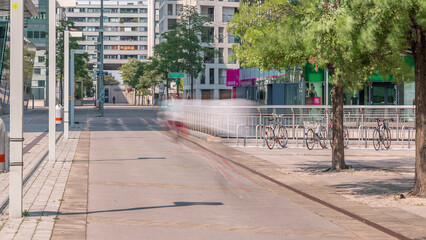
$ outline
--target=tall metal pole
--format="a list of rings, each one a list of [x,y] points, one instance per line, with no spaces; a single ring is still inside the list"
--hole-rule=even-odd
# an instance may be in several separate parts
[[[104,25],[104,9],[103,0],[100,1],[101,5],[100,24],[99,34],[99,38],[98,40],[100,44],[98,45],[99,47],[98,51],[99,51],[98,59],[98,63],[100,63],[98,67],[98,72],[102,74],[97,75],[97,90],[100,108],[100,115],[103,116],[104,114],[104,94],[103,74],[104,68],[103,63],[104,59],[103,55],[104,49],[103,39]]]
[[[11,20],[10,41],[10,106],[14,106],[10,108],[10,194],[10,205],[9,216],[12,218],[22,218],[22,200],[23,168],[23,97],[24,67],[23,49],[24,15],[24,0],[10,0],[10,7],[11,11],[10,16]]]
[[[55,137],[56,133],[55,116],[56,94],[55,95],[56,86],[55,88],[56,82],[56,0],[49,0],[49,9],[48,13],[49,29],[49,64],[48,68],[49,70],[49,161],[54,162],[56,161],[56,157],[55,144],[56,146]]]
[[[75,61],[75,49],[73,49],[71,50],[70,71],[70,95],[71,99],[70,104],[70,121],[71,127],[74,127],[75,120],[74,113],[74,109],[75,105],[74,100],[74,94],[75,90],[74,87],[75,79],[74,81],[75,75],[75,65],[74,67]]]
[[[64,33],[64,139],[69,139],[69,111],[70,93],[69,89],[70,81],[70,75],[69,48],[69,42],[70,34],[68,30],[65,30]]]

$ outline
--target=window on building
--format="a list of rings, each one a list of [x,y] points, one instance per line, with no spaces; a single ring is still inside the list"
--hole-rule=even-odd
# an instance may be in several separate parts
[[[201,73],[200,82],[200,84],[205,84],[205,73],[204,69]]]
[[[94,32],[96,28],[95,26],[88,26],[87,29],[88,32]]]
[[[214,80],[215,76],[214,71],[216,69],[211,68],[213,69],[209,69],[209,82],[210,84],[214,84],[215,82],[215,78]]]
[[[144,17],[143,18],[139,18],[139,22],[143,23],[147,23],[148,22],[148,18]]]
[[[104,49],[107,50],[118,50],[118,46],[116,45],[104,45]]]
[[[141,32],[147,32],[148,30],[148,28],[146,27],[140,27],[139,30]]]
[[[41,63],[45,62],[45,57],[43,56],[39,56],[38,59],[38,63]]]
[[[122,55],[121,54],[120,59],[124,59],[137,58],[137,55]]]
[[[139,50],[147,50],[148,48],[148,46],[146,45],[140,45],[139,48]]]
[[[148,9],[146,8],[142,8],[138,10],[140,10],[140,13],[148,13]]]
[[[228,50],[228,63],[231,64],[235,64],[235,60],[232,59],[232,58],[234,54],[233,50],[230,48]]]
[[[33,31],[27,31],[27,37],[29,38],[33,38]]]
[[[118,13],[118,9],[116,8],[104,8],[104,13]]]
[[[118,55],[104,55],[104,58],[107,59],[118,59]]]
[[[140,36],[139,39],[141,41],[147,41],[147,36]]]
[[[38,31],[34,31],[34,35],[33,38],[40,38],[40,32]]]
[[[120,50],[137,50],[137,46],[133,45],[122,45],[121,47],[120,45]]]
[[[223,48],[219,48],[219,52],[218,61],[221,65],[222,64],[224,63],[224,50]]]
[[[34,74],[41,74],[41,69],[39,68],[34,68]]]
[[[100,12],[100,8],[88,8],[87,11],[89,13],[99,13]]]
[[[223,27],[219,27],[218,41],[219,43],[223,43],[224,33],[224,28]]]
[[[87,50],[96,50],[96,46],[94,45],[87,45]]]
[[[173,15],[173,4],[168,4],[168,8],[167,13],[169,15]]]
[[[96,36],[88,36],[86,37],[87,41],[97,41],[98,39],[98,37]]]
[[[87,20],[87,22],[99,22],[99,18],[97,17],[88,17]]]
[[[147,55],[141,55],[140,54],[139,59],[147,59]]]
[[[138,9],[136,8],[122,8],[121,10],[120,8],[120,13],[138,13]]]

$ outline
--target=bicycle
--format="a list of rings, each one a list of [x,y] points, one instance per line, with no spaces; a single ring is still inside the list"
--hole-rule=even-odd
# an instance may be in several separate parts
[[[385,119],[383,119],[383,122],[380,122],[381,119],[378,118],[376,119],[377,123],[377,128],[374,129],[373,136],[373,145],[376,151],[380,149],[381,144],[382,145],[387,149],[389,149],[391,144],[391,133],[388,125],[389,123],[389,119],[387,125]],[[392,118],[391,121],[393,121]]]
[[[321,124],[317,122],[312,122],[306,121],[308,122],[304,122],[304,126],[308,126],[310,125],[313,127],[309,127],[305,135],[306,137],[306,145],[309,150],[312,150],[314,147],[316,142],[318,142],[322,148],[326,148],[327,135],[327,131],[325,127]]]
[[[281,121],[277,121],[278,118],[282,118],[282,115],[280,115],[272,114],[272,117],[267,118],[270,122],[269,126],[265,126],[265,137],[264,137],[266,144],[269,149],[273,149],[276,141],[283,149],[287,144],[288,142],[288,133],[286,128],[282,123]]]
[[[343,127],[344,146],[345,149],[348,146],[349,142],[349,131],[347,127]],[[332,125],[329,125],[328,130],[328,136],[330,144],[331,147],[333,144],[333,136]]]

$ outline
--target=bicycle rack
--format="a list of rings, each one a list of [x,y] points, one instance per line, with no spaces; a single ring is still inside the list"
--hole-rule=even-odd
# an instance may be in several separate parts
[[[303,130],[303,142],[302,140],[303,145],[302,147],[306,146],[305,145],[305,130],[304,126],[298,125],[297,125],[295,129],[296,131],[296,147],[298,147],[299,141],[298,143],[299,137],[299,132],[298,130],[300,126]]]
[[[399,136],[402,142],[402,148],[404,148],[404,135],[405,137],[404,132],[404,131],[406,128],[408,132],[409,131],[409,127],[407,126],[403,126],[401,130],[401,135],[403,136]],[[408,144],[408,138],[407,140],[407,146]]]
[[[365,127],[365,125],[360,125],[358,131],[358,138],[359,148],[361,148],[361,141],[364,140],[365,140],[365,148],[369,147],[368,146],[368,128]],[[362,129],[364,129],[364,136],[362,136]]]
[[[256,127],[256,146],[258,146],[258,133],[259,131],[258,131],[260,127],[260,131],[259,137],[262,138],[262,130],[264,127],[264,125],[262,124],[258,124]],[[263,140],[263,147],[265,143]]]
[[[247,126],[243,124],[239,124],[238,126],[237,124],[236,137],[236,144],[238,147],[239,141],[239,128],[241,127],[245,127],[243,126],[247,127],[245,129],[244,142],[243,146],[246,146],[247,140],[246,142],[247,134],[248,126]]]
[[[408,133],[408,148],[412,147],[411,146],[411,131],[415,129],[413,128],[409,128]]]

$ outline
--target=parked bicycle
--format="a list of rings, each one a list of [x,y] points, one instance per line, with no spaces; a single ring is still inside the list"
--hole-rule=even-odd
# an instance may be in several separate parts
[[[265,137],[264,137],[267,147],[272,150],[276,142],[283,148],[287,145],[288,141],[288,133],[286,128],[279,119],[282,119],[282,115],[271,114],[273,115],[267,119],[271,123],[267,126],[265,126]]]
[[[382,119],[383,121],[379,118],[376,119],[377,123],[377,128],[374,129],[373,136],[373,144],[374,148],[378,151],[382,144],[388,150],[391,144],[391,132],[389,128],[389,121],[393,122],[392,118],[391,120]]]
[[[328,134],[325,126],[319,122],[313,122],[305,121],[304,124],[305,127],[309,127],[305,134],[306,138],[306,145],[309,150],[312,150],[314,147],[316,142],[318,142],[322,148],[326,148],[326,143]]]
[[[343,127],[343,133],[344,147],[346,148],[349,144],[349,131],[347,127]],[[328,128],[328,137],[330,144],[331,148],[333,144],[333,136],[332,125],[329,125]]]

